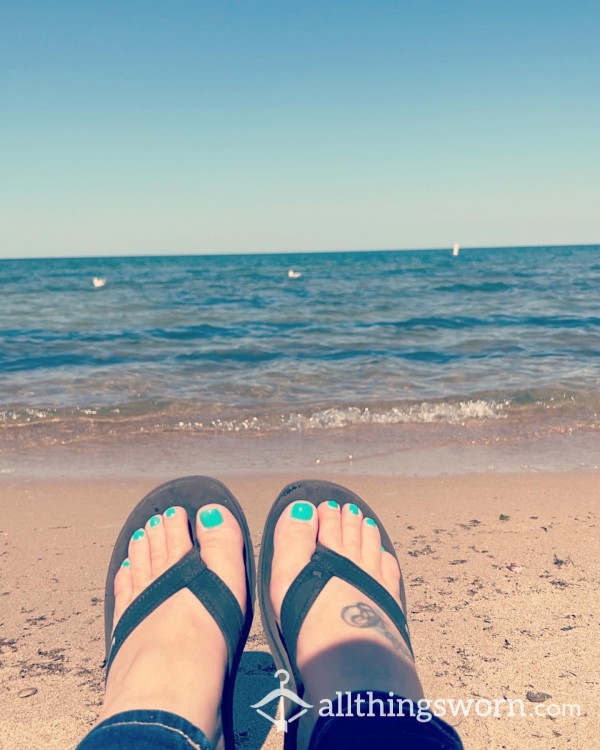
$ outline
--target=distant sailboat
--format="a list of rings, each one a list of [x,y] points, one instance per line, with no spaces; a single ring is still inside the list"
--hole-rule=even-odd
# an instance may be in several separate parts
[[[460,247],[459,243],[454,243],[453,247],[453,251],[452,253],[453,257],[457,257],[459,254]]]
[[[107,282],[106,278],[93,277],[92,281],[94,288],[100,288],[105,286]]]

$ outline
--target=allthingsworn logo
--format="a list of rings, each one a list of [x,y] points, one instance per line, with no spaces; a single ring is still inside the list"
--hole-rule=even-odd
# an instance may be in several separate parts
[[[313,706],[303,700],[293,691],[285,687],[288,683],[290,679],[289,673],[285,669],[280,669],[274,675],[275,679],[279,679],[280,684],[278,688],[273,690],[261,700],[251,706],[262,716],[275,725],[277,732],[287,732],[289,724],[300,718],[303,715]],[[279,699],[275,718],[261,709],[275,699]],[[286,700],[299,707],[301,709],[286,719]]]

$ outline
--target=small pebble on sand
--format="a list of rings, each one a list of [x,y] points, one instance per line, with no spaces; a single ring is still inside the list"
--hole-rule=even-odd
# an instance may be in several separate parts
[[[528,691],[526,694],[526,697],[528,701],[536,703],[541,703],[553,697],[551,695],[543,692]]]
[[[18,696],[20,698],[26,698],[30,697],[34,695],[38,692],[38,689],[34,687],[29,687],[31,688],[25,688],[19,691]]]

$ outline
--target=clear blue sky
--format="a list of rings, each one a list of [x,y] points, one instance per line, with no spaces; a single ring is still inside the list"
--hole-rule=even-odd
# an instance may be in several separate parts
[[[595,0],[410,0],[218,0],[66,2],[33,0],[5,5],[0,18],[0,253],[1,257],[439,247],[458,241],[465,245],[600,243],[600,4]]]

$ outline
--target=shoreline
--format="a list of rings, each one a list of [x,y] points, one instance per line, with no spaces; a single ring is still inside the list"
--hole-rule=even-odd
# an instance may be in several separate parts
[[[427,697],[433,698],[522,698],[528,708],[527,692],[546,692],[554,703],[580,704],[585,715],[579,718],[453,718],[467,748],[487,746],[558,748],[589,745],[600,732],[600,685],[594,666],[600,597],[600,568],[594,544],[600,513],[600,477],[594,473],[481,474],[409,478],[319,472],[319,476],[348,485],[376,507],[397,549],[406,583],[411,634]],[[4,515],[0,527],[2,627],[0,681],[5,699],[0,725],[0,745],[6,750],[43,746],[52,750],[75,744],[94,722],[102,693],[104,572],[118,529],[134,503],[158,482],[138,475],[138,479],[0,479]],[[280,740],[249,707],[255,697],[273,688],[272,664],[257,614],[240,672],[236,704],[240,748],[279,748]],[[287,472],[278,474],[218,475],[241,501],[247,513],[256,554],[267,509],[285,483],[316,472]],[[37,690],[28,697],[18,697],[26,689]]]
[[[7,440],[0,451],[0,477],[22,481],[29,479],[92,480],[99,477],[117,480],[134,480],[143,476],[160,482],[162,477],[201,474],[232,476],[276,475],[284,472],[322,476],[337,474],[350,478],[364,475],[397,478],[448,476],[481,473],[579,472],[600,473],[597,431],[579,429],[538,434],[532,428],[505,435],[486,435],[484,426],[383,425],[367,427],[297,431],[278,434],[242,433],[203,434],[163,432],[125,437],[116,433],[86,437],[79,435],[73,439],[32,445]]]

